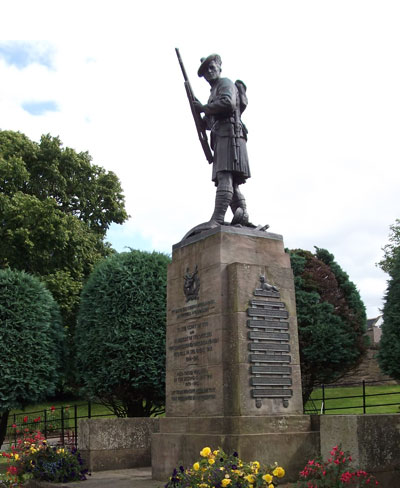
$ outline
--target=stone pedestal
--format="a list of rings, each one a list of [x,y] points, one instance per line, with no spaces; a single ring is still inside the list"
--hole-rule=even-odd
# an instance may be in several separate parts
[[[319,431],[303,413],[294,286],[289,256],[284,252],[282,236],[248,229],[221,227],[191,238],[174,246],[172,261],[168,273],[166,418],[160,420],[160,434],[153,434],[152,453],[153,478],[166,479],[179,461],[188,466],[198,458],[200,449],[207,445],[213,448],[220,446],[228,451],[237,450],[243,459],[271,463],[278,461],[291,474],[303,468],[308,459],[319,451]]]

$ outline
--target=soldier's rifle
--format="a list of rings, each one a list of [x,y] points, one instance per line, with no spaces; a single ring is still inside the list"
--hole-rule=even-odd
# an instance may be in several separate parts
[[[207,160],[211,164],[213,161],[213,157],[208,141],[207,135],[203,125],[203,122],[201,118],[199,113],[195,109],[194,101],[196,100],[192,89],[184,66],[180,54],[179,49],[175,47],[175,49],[184,79],[184,84],[192,113],[199,139],[203,149],[205,155]]]

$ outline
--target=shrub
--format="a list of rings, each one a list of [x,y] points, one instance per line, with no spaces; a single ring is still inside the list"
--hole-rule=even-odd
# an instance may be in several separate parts
[[[52,296],[39,279],[21,271],[14,271],[10,269],[2,269],[0,273],[0,389],[0,413],[2,429],[0,429],[0,446],[4,438],[8,413],[11,409],[24,407],[28,403],[38,402],[55,392],[62,370],[63,344],[64,335],[58,307]]]
[[[166,317],[166,287],[167,265],[170,260],[168,256],[154,252],[131,251],[114,255],[97,266],[87,282],[82,294],[75,339],[79,376],[89,397],[98,397],[101,402],[110,407],[117,416],[148,416],[163,411],[165,399],[165,339]]]

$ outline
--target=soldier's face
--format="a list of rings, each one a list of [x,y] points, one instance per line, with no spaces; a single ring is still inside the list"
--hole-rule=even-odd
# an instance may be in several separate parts
[[[221,72],[221,68],[220,67],[215,61],[211,61],[208,65],[207,69],[205,70],[204,77],[208,82],[213,81],[219,78]]]

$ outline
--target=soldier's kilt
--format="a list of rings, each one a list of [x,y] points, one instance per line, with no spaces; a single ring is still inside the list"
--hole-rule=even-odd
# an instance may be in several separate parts
[[[217,178],[217,173],[220,171],[228,171],[233,173],[233,183],[242,184],[251,176],[250,173],[246,141],[244,138],[237,138],[236,141],[237,146],[236,151],[238,158],[237,162],[235,162],[233,142],[233,138],[228,136],[216,136],[213,142],[214,156],[212,179],[215,183],[216,187],[218,183]]]

